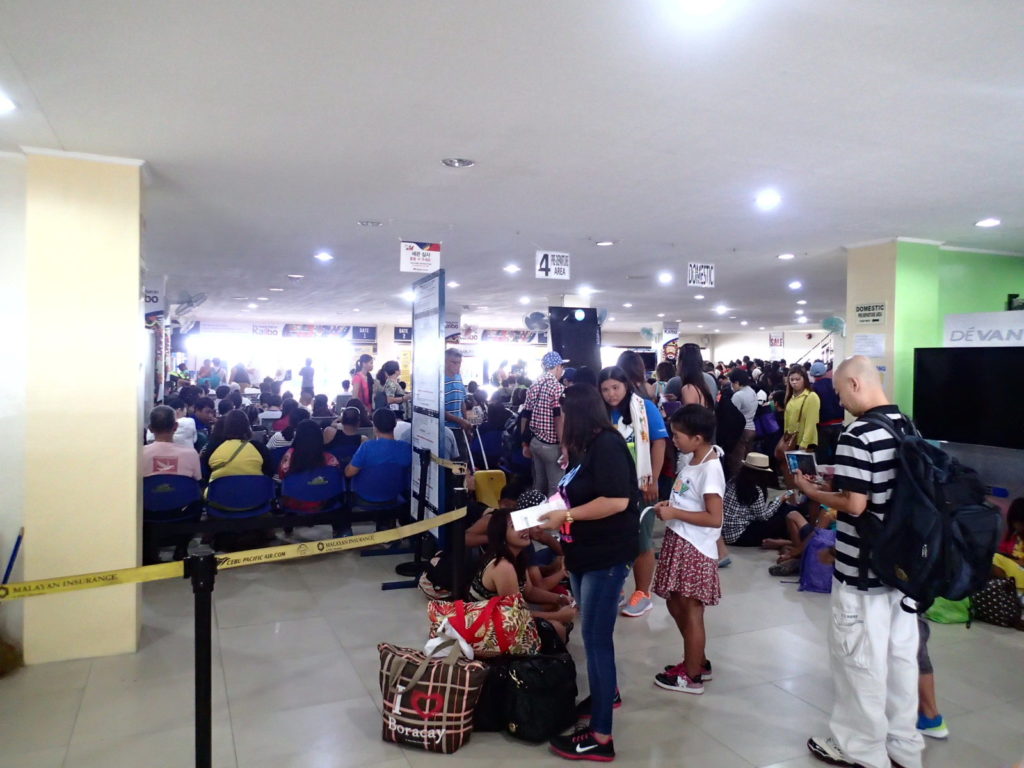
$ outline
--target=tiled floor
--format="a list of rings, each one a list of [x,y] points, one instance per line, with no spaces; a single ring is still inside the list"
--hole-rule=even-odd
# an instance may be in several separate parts
[[[218,577],[215,594],[214,679],[214,764],[219,767],[378,768],[512,768],[525,760],[541,768],[565,766],[542,746],[530,746],[496,734],[478,734],[455,756],[434,756],[381,742],[376,642],[421,646],[425,636],[424,599],[418,591],[380,592],[378,582],[392,578],[395,558],[365,558],[348,553],[230,571]],[[824,642],[827,596],[807,594],[766,575],[769,553],[735,549],[733,566],[723,572],[724,603],[708,610],[709,653],[716,673],[703,698],[674,694],[651,686],[653,672],[679,656],[680,642],[662,603],[643,620],[620,620],[616,633],[620,685],[625,704],[614,720],[619,765],[804,768],[820,765],[806,755],[806,737],[824,731],[832,693]],[[159,768],[192,765],[192,645],[191,592],[186,582],[145,584],[142,647],[136,655],[36,666],[0,680],[0,768],[85,768]],[[953,733],[948,743],[927,742],[927,768],[1008,765],[1024,757],[1024,634],[980,624],[970,628],[933,625],[931,652],[936,665],[941,705]],[[582,648],[573,640],[584,687]]]

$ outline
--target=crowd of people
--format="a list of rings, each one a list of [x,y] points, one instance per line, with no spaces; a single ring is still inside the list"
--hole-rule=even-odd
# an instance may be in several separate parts
[[[613,711],[624,704],[616,683],[614,628],[618,617],[639,618],[655,609],[652,594],[661,597],[680,634],[681,656],[652,672],[652,684],[669,691],[699,696],[713,677],[703,614],[722,599],[719,569],[730,566],[729,545],[780,550],[772,575],[795,574],[807,543],[819,529],[834,529],[832,604],[829,632],[836,696],[828,734],[809,738],[810,754],[831,765],[920,767],[924,735],[945,739],[949,731],[938,711],[925,622],[899,608],[902,595],[859,566],[863,547],[855,521],[863,514],[884,518],[892,499],[895,474],[892,438],[864,415],[884,414],[902,429],[903,414],[887,400],[877,369],[866,358],[852,357],[836,369],[824,359],[793,365],[747,358],[717,365],[703,361],[699,346],[686,344],[675,361],[664,361],[649,377],[639,353],[624,351],[615,365],[596,371],[572,366],[555,351],[542,356],[543,373],[533,382],[516,372],[493,381],[491,389],[461,379],[461,353],[452,347],[445,353],[444,417],[447,455],[504,470],[508,482],[497,508],[478,508],[464,542],[473,553],[467,597],[476,600],[521,593],[529,603],[546,651],[564,651],[569,634],[579,624],[591,693],[577,706],[580,728],[551,740],[551,751],[567,759],[614,760]],[[350,479],[376,460],[411,462],[409,435],[410,400],[393,360],[373,372],[373,358],[364,354],[333,407],[310,386],[297,399],[262,386],[256,398],[235,382],[209,392],[186,384],[152,413],[142,473],[173,472],[210,480],[230,471],[286,475],[323,464],[338,465]],[[1024,499],[1010,508],[1009,531],[993,566],[1024,590]],[[539,504],[557,498],[563,508],[549,511],[537,528],[515,531],[509,511]],[[812,478],[789,466],[787,452],[814,454],[820,473]],[[361,431],[370,423],[380,441],[374,446]],[[665,523],[658,559],[655,520]],[[266,445],[252,436],[266,423]],[[270,460],[270,451],[284,448],[281,460]]]

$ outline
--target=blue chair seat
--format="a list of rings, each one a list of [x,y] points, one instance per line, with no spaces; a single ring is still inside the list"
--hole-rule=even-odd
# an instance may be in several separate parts
[[[256,517],[269,512],[274,494],[274,486],[272,478],[262,475],[238,475],[218,478],[210,483],[207,490],[206,506],[208,514],[213,517],[234,519]]]
[[[282,485],[282,498],[303,502],[317,503],[321,505],[321,511],[326,511],[338,508],[345,491],[344,479],[338,467],[324,466],[319,468],[299,473],[290,474],[284,478]]]
[[[199,482],[192,478],[178,475],[152,475],[143,479],[143,521],[149,523],[167,523],[197,520],[201,517],[202,509],[198,503],[201,497]]]

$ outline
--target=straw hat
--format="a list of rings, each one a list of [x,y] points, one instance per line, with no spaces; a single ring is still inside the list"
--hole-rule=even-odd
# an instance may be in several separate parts
[[[756,470],[763,471],[771,471],[769,460],[768,456],[762,453],[752,452],[747,455],[746,459],[742,462],[743,466]]]

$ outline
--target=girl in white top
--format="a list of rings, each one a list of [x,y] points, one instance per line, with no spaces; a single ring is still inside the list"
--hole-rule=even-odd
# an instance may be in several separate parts
[[[656,516],[668,523],[655,578],[653,591],[666,600],[667,606],[683,638],[684,655],[682,662],[667,666],[655,679],[656,685],[665,689],[694,694],[703,694],[703,683],[711,678],[711,666],[705,654],[704,606],[718,604],[721,594],[718,570],[718,543],[721,533],[725,479],[721,462],[722,450],[712,442],[716,423],[714,412],[700,405],[690,404],[676,411],[670,419],[673,443],[683,456],[669,501],[659,502],[655,507]]]

